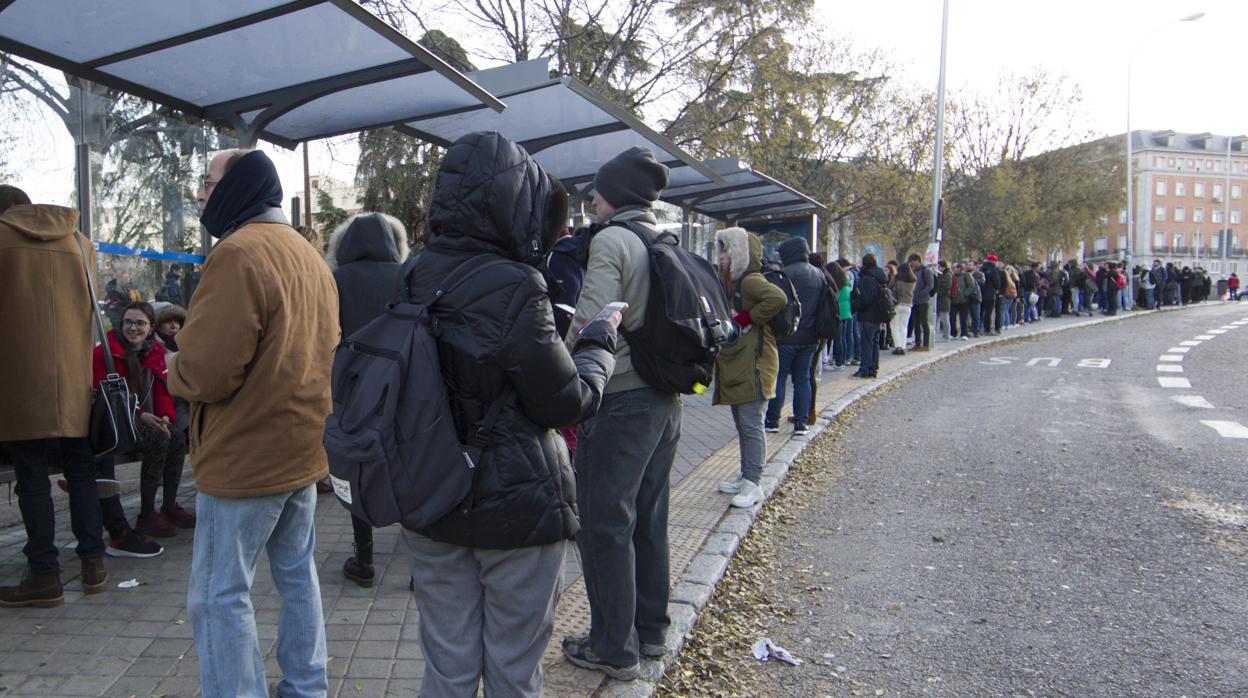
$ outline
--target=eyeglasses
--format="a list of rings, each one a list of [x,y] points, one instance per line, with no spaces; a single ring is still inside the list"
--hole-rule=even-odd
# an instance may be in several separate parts
[[[209,175],[201,175],[200,180],[200,189],[207,191],[210,187],[214,186],[220,182],[220,180],[212,180]]]
[[[147,320],[129,319],[123,319],[123,326],[128,327],[133,327],[137,329],[143,329],[149,327],[149,323]]]

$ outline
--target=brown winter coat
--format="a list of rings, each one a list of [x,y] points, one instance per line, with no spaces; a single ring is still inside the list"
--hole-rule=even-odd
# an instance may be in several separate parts
[[[194,477],[199,490],[212,496],[243,498],[279,494],[309,485],[327,475],[329,464],[321,442],[325,419],[331,409],[330,378],[333,356],[339,337],[337,290],[330,270],[316,250],[288,225],[273,223],[248,223],[222,240],[208,255],[186,324],[176,338],[180,351],[168,362],[169,391],[191,403],[190,439]]]
[[[0,215],[0,299],[5,339],[0,342],[0,365],[4,370],[5,381],[0,393],[0,441],[86,437],[88,429],[92,384],[92,313],[82,254],[74,236],[78,215],[74,209],[49,205],[15,205]],[[93,271],[95,263],[91,243],[82,240]]]
[[[741,308],[734,308],[734,312],[748,311],[751,319],[748,327],[741,328],[741,335],[735,343],[722,349],[716,360],[713,405],[738,405],[775,398],[779,359],[776,340],[767,322],[787,306],[787,295],[760,273],[763,255],[761,242],[757,236],[740,228],[733,227],[717,231],[717,243],[728,251],[731,278],[741,291]]]

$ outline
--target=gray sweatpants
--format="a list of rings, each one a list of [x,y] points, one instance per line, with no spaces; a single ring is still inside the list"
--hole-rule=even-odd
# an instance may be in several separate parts
[[[755,484],[759,483],[761,476],[766,447],[763,418],[769,403],[768,399],[759,401],[731,406],[732,413],[738,435],[741,467],[741,476]]]
[[[631,666],[639,661],[639,642],[662,644],[670,621],[666,611],[670,588],[668,535],[669,475],[681,433],[682,406],[679,397],[644,388],[605,395],[597,415],[582,424],[575,463],[579,512],[583,526],[577,538],[591,613],[590,642],[592,651],[612,666]]]
[[[551,636],[566,548],[566,542],[508,550],[475,549],[439,542],[404,529],[403,536],[409,552],[419,614],[420,643],[426,664],[420,695],[427,697],[475,697],[482,680],[486,696],[540,696],[542,684],[541,658]]]

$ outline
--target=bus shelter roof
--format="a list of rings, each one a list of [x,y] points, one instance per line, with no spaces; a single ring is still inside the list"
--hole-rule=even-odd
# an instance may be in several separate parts
[[[397,128],[418,138],[443,146],[449,145],[465,134],[477,131],[496,131],[523,146],[545,170],[557,177],[567,186],[585,191],[601,165],[630,146],[648,147],[658,160],[670,168],[671,186],[719,182],[720,178],[716,172],[663,135],[647,126],[642,120],[615,104],[575,78],[565,76],[533,82],[533,71],[523,80],[508,80],[508,71],[517,71],[523,63],[474,73],[482,83],[493,86],[508,105],[506,113],[496,113],[480,107],[462,110],[458,113],[412,120]],[[539,74],[545,72],[545,59],[527,62],[528,66],[541,65]],[[511,90],[500,89],[502,82],[509,82]]]
[[[697,183],[684,186],[671,186],[664,192],[663,199],[670,203],[691,209],[706,216],[723,220],[736,220],[776,214],[788,214],[809,211],[815,214],[827,208],[813,198],[782,182],[752,168],[735,158],[722,158],[705,163],[720,175],[722,182]]]
[[[289,148],[302,141],[398,123],[472,107],[500,111],[506,106],[495,95],[350,0],[0,0],[0,49],[235,129],[246,146],[260,136]]]

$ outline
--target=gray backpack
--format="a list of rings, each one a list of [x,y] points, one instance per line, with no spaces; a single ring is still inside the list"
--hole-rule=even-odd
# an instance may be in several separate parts
[[[405,281],[401,301],[343,341],[336,350],[331,379],[333,411],[326,420],[324,439],[335,494],[353,515],[378,528],[397,523],[409,529],[424,529],[458,508],[469,511],[476,467],[511,391],[507,389],[489,406],[470,444],[460,443],[439,361],[437,343],[438,325],[430,310],[439,300],[475,274],[507,262],[499,257],[484,263],[475,258],[447,276],[452,286],[436,291],[434,299],[426,304],[413,302],[406,282],[416,260],[406,262],[400,275]]]

